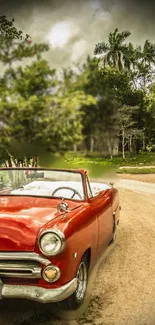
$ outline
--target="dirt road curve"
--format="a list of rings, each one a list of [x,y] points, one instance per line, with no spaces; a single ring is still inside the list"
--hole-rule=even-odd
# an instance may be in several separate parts
[[[143,182],[155,183],[155,174],[140,174],[136,175],[132,174],[121,174],[116,177],[119,178],[117,177],[130,180],[135,180]]]
[[[106,252],[99,261],[98,270],[95,269],[92,274],[89,289],[91,291],[89,304],[83,315],[77,320],[56,320],[52,313],[56,310],[51,311],[51,306],[40,305],[32,302],[9,300],[2,300],[0,303],[0,325],[76,325],[80,324],[91,325],[155,325],[155,194],[149,194],[134,192],[128,190],[120,189],[121,206],[122,206],[121,220],[118,237],[116,243],[108,248]],[[79,315],[65,314],[64,317],[61,313],[61,317],[70,318],[74,318]],[[95,276],[96,281],[92,282]]]
[[[120,189],[134,190],[134,192],[155,194],[155,184],[151,184],[147,182],[142,182],[133,180],[121,179],[120,181],[116,181],[115,186],[119,188]]]

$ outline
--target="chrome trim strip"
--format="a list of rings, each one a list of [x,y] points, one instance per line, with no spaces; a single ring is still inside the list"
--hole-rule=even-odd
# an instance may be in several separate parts
[[[4,269],[0,270],[0,277],[5,277],[17,278],[26,279],[24,278],[35,279],[40,279],[41,277],[41,269],[40,267],[30,268],[30,267],[25,268],[21,267],[23,268],[8,267],[4,267]]]
[[[77,279],[75,278],[68,283],[58,288],[52,289],[47,289],[40,287],[35,286],[15,285],[8,285],[1,283],[0,290],[0,297],[5,298],[15,298],[28,299],[36,301],[43,303],[55,303],[63,300],[67,298],[73,294],[76,291],[77,287]]]
[[[0,252],[0,261],[17,260],[28,260],[37,261],[46,266],[50,265],[52,263],[49,260],[36,253],[30,252]]]

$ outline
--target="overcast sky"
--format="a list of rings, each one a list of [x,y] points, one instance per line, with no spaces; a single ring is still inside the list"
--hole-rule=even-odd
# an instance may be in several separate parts
[[[9,19],[15,17],[15,22],[17,27],[30,35],[34,41],[45,42],[50,42],[51,48],[46,57],[49,60],[52,67],[56,67],[69,66],[71,62],[82,62],[88,54],[93,55],[94,47],[96,43],[107,39],[108,33],[117,27],[121,30],[129,29],[132,33],[130,40],[137,44],[142,44],[147,38],[155,43],[155,2],[140,0],[82,0],[63,0],[14,0],[0,0],[0,15],[6,15]]]

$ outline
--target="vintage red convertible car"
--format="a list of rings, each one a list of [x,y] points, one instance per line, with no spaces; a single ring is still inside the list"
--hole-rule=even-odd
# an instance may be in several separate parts
[[[0,168],[0,298],[24,298],[46,303],[59,303],[64,309],[76,309],[83,303],[87,288],[89,273],[103,249],[111,242],[115,240],[116,232],[119,221],[120,211],[118,190],[106,184],[96,183],[89,181],[86,170],[43,169],[39,168]]]

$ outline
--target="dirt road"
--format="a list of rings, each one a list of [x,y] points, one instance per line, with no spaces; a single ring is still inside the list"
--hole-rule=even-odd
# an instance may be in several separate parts
[[[137,175],[131,174],[119,174],[117,177],[130,180],[135,180],[143,182],[155,183],[155,174],[135,174]]]
[[[76,325],[80,324],[91,325],[155,325],[155,224],[155,194],[134,192],[120,188],[120,196],[122,209],[121,214],[121,219],[118,237],[116,243],[110,246],[100,260],[97,268],[93,272],[89,288],[89,304],[86,310],[78,320],[56,320],[54,315],[55,309],[51,310],[51,306],[47,305],[40,305],[29,301],[3,300],[0,303],[0,325]],[[76,316],[71,314],[60,315],[63,317],[73,318]]]
[[[121,179],[120,181],[116,181],[115,186],[119,188],[120,189],[124,189],[131,190],[135,192],[150,194],[155,194],[155,184],[151,184],[147,182],[143,182],[135,180]]]

